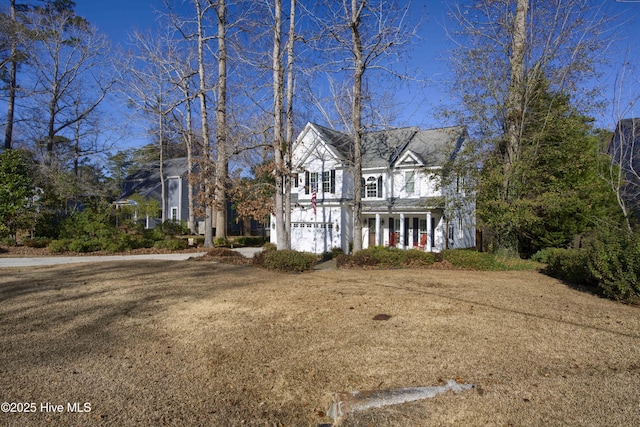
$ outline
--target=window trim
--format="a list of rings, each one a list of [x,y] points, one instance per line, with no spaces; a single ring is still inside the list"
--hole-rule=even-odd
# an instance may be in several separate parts
[[[405,191],[408,195],[412,195],[415,194],[415,171],[411,170],[413,171],[405,171],[404,177],[405,179]],[[410,177],[411,179],[408,178]]]
[[[378,181],[379,180],[372,176],[366,179],[365,192],[366,199],[367,198],[377,198],[378,196]]]

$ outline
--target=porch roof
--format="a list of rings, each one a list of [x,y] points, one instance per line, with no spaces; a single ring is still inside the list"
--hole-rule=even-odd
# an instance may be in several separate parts
[[[370,201],[362,200],[362,214],[377,213],[393,214],[406,213],[418,213],[436,210],[442,209],[440,198],[430,197],[425,198],[407,199],[383,200]]]

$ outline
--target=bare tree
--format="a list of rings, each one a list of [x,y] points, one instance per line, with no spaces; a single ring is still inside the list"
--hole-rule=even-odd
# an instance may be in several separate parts
[[[353,248],[354,252],[362,249],[362,204],[361,200],[362,152],[362,141],[365,130],[362,119],[364,91],[367,76],[375,69],[401,76],[393,71],[391,63],[392,56],[397,54],[411,41],[417,27],[408,17],[410,3],[388,0],[343,0],[331,4],[320,24],[323,30],[332,42],[327,51],[335,55],[340,52],[338,59],[328,63],[330,69],[350,71],[351,97],[350,119],[348,125],[353,140],[351,158],[351,169],[354,179],[353,200],[354,235]]]
[[[10,23],[5,26],[9,29],[6,33],[10,39],[9,54],[7,60],[10,66],[8,86],[7,117],[5,132],[5,140],[4,145],[5,149],[11,149],[12,145],[14,114],[17,80],[18,52],[18,24],[16,10],[16,4],[15,0],[11,0],[10,5]],[[4,63],[1,68],[4,68]]]
[[[615,194],[618,205],[624,217],[626,228],[631,232],[633,218],[640,216],[640,118],[635,118],[632,113],[634,107],[640,99],[640,95],[637,91],[638,80],[627,60],[629,53],[628,51],[616,80],[614,91],[613,114],[616,123],[616,128],[607,150],[610,157],[607,180]]]
[[[292,151],[294,139],[294,115],[293,111],[294,93],[294,67],[295,59],[294,55],[296,36],[296,6],[297,0],[290,0],[289,23],[289,30],[286,48],[287,60],[286,102],[286,120],[285,143],[286,148],[285,167],[288,174],[285,181],[284,193],[285,195],[284,219],[285,227],[285,248],[291,248],[291,179],[290,175],[292,170]]]
[[[272,61],[273,83],[273,107],[274,125],[273,130],[274,136],[273,141],[275,180],[275,201],[274,206],[276,226],[277,246],[281,249],[290,249],[291,187],[290,178],[291,166],[290,162],[293,133],[293,92],[295,25],[295,0],[290,0],[289,20],[290,20],[286,46],[286,53],[282,48],[282,31],[283,9],[281,0],[275,0],[273,13],[274,23]],[[287,57],[287,63],[283,64],[285,53]],[[287,74],[286,87],[284,76],[286,70]],[[285,110],[285,86],[286,88],[286,113]],[[286,116],[286,129],[283,120]]]
[[[168,35],[146,34],[134,32],[131,37],[138,51],[129,58],[129,65],[119,67],[124,71],[121,77],[124,87],[123,94],[129,105],[134,107],[150,119],[151,127],[156,129],[159,147],[159,169],[161,184],[162,223],[166,220],[166,207],[165,184],[163,167],[164,158],[165,133],[169,115],[180,105],[184,103],[184,99],[180,94],[175,81],[177,59],[175,47]],[[178,73],[178,82],[184,76]]]
[[[108,55],[109,45],[107,39],[88,24],[85,20],[66,9],[58,10],[54,7],[49,5],[32,9],[29,15],[29,25],[34,37],[37,41],[34,45],[35,51],[30,58],[35,83],[29,99],[34,112],[33,123],[42,123],[43,129],[42,140],[46,148],[45,163],[52,164],[56,142],[71,138],[73,126],[93,114],[115,82],[108,65]],[[81,99],[74,98],[80,86],[84,91]]]
[[[227,17],[226,0],[218,0],[215,10],[217,21],[217,39],[218,43],[217,52],[218,69],[217,84],[216,129],[216,146],[217,152],[215,182],[215,202],[214,207],[216,214],[216,239],[226,239],[227,235],[227,201],[228,163],[229,156],[227,146],[228,135],[227,120],[227,32],[228,28]]]

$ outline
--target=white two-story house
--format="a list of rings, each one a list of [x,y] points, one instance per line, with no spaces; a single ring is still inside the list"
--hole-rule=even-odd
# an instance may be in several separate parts
[[[439,180],[442,167],[459,153],[467,138],[466,130],[462,127],[454,127],[426,130],[411,127],[367,133],[363,135],[362,154],[362,217],[363,229],[361,237],[363,248],[380,245],[397,247],[403,249],[416,248],[427,251],[440,251],[446,248],[466,248],[475,246],[475,200],[472,194],[464,194],[459,180],[453,179],[445,186]],[[354,179],[350,166],[352,138],[346,134],[309,122],[295,142],[292,152],[292,163],[294,170],[292,181],[291,242],[292,249],[305,252],[322,253],[337,247],[349,252],[353,243],[353,221]],[[272,215],[271,242],[276,243],[275,219]],[[453,199],[458,201],[455,209],[451,208]]]

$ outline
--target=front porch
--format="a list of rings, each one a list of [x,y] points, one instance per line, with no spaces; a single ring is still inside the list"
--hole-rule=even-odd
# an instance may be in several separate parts
[[[411,212],[388,214],[379,213],[371,214],[363,214],[363,248],[377,246],[396,247],[400,249],[417,249],[432,252],[438,252],[446,248],[443,220],[443,215],[440,209],[426,212]]]

